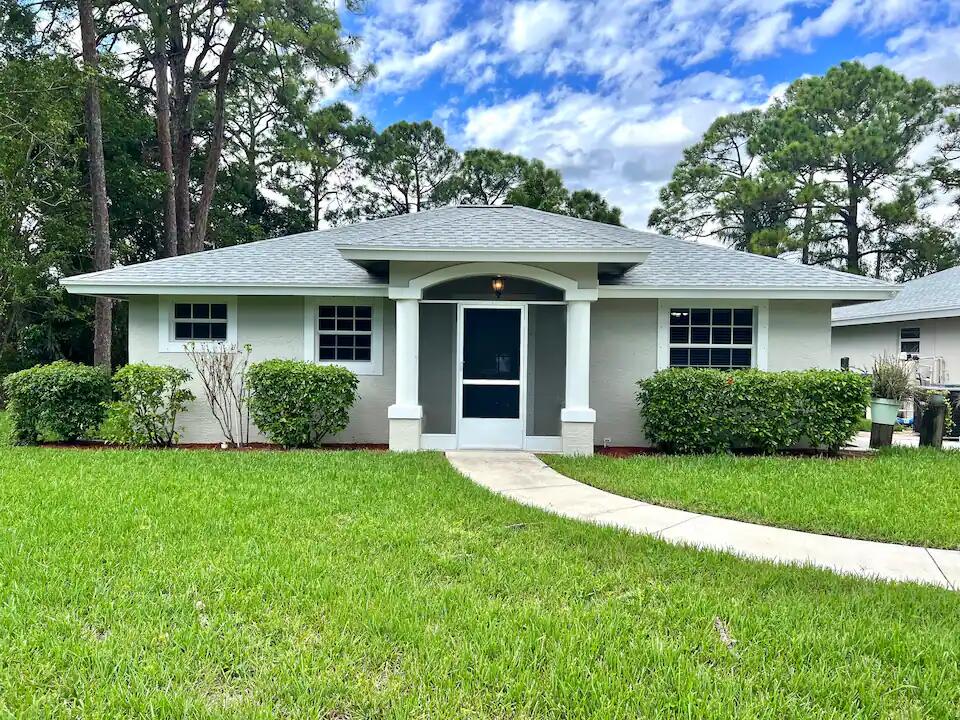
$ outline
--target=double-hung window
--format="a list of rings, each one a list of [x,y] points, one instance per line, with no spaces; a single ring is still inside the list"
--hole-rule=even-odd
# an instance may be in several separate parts
[[[912,356],[919,356],[920,352],[920,327],[904,327],[900,329],[899,344],[900,353],[905,353]]]
[[[669,367],[700,367],[722,369],[741,369],[753,367],[756,363],[756,313],[753,307],[727,307],[719,308],[671,307],[669,311]]]
[[[307,299],[305,327],[307,343],[305,347],[306,358],[315,362],[342,365],[360,374],[380,374],[382,354],[382,304],[378,298]]]

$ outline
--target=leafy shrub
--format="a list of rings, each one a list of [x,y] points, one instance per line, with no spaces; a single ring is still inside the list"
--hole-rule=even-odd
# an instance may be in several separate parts
[[[169,446],[179,440],[176,424],[178,414],[184,411],[188,402],[194,400],[194,394],[184,386],[191,376],[188,370],[169,366],[153,366],[143,363],[129,364],[117,371],[113,378],[113,387],[118,399],[109,405],[108,415],[100,434],[106,441],[127,445],[150,445]]]
[[[318,446],[326,436],[344,429],[349,422],[349,412],[357,397],[358,378],[354,373],[340,366],[323,366],[303,361],[283,360],[269,360],[251,365],[248,374],[248,381],[251,393],[249,404],[251,417],[258,428],[274,442],[287,447],[307,447]]]
[[[111,398],[110,378],[102,369],[63,360],[46,365],[38,366],[7,375],[3,382],[11,425],[11,439],[18,444],[32,444],[47,438],[69,441],[93,437],[105,415],[105,405]]]
[[[637,396],[647,435],[658,446],[674,452],[719,452],[740,448],[748,448],[768,452],[786,449],[806,439],[813,445],[839,449],[855,432],[869,398],[870,378],[847,372],[823,370],[792,372],[737,371],[733,372],[706,369],[680,368],[658,372],[653,377],[640,381]]]

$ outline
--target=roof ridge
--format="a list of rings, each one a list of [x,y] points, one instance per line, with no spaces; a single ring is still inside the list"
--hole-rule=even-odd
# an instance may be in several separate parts
[[[446,215],[452,215],[452,213],[442,211],[455,210],[457,206],[447,205],[436,208],[432,208],[414,213],[407,213],[380,218],[370,221],[364,221],[371,224],[384,220],[407,218],[411,218],[430,214],[434,214],[438,217],[432,219],[424,225],[421,225],[421,229],[427,227],[432,227],[442,221]],[[384,233],[363,239],[362,244],[367,245],[372,241],[379,240],[390,236],[396,234],[397,229],[393,229]],[[344,227],[358,227],[364,223],[355,223]],[[335,247],[339,244],[334,240]],[[344,243],[345,246],[350,243]]]
[[[578,224],[606,225],[610,228],[614,228],[625,229],[624,226],[616,226],[566,215],[551,212],[525,206],[513,205],[511,209],[520,210],[520,214],[532,214],[534,220],[558,229],[569,229],[564,227],[559,223],[549,221],[555,218],[563,218],[574,221]],[[609,238],[604,236],[598,231],[592,231],[584,230],[584,233],[608,242],[612,241],[630,248],[628,243],[622,241],[618,238]]]

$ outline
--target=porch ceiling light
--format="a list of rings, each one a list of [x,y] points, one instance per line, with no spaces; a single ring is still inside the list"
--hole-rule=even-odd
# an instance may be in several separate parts
[[[500,276],[496,276],[492,281],[491,285],[493,290],[498,300],[501,296],[504,288],[504,279]]]

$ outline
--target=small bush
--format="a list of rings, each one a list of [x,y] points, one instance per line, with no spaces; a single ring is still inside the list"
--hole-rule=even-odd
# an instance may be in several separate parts
[[[287,447],[317,447],[325,436],[341,431],[348,424],[350,411],[357,397],[358,378],[354,373],[340,366],[322,366],[302,361],[284,360],[269,360],[251,365],[248,374],[248,381],[251,393],[250,402],[251,417],[258,428],[274,442]]]
[[[34,367],[8,375],[3,382],[11,425],[11,439],[17,444],[33,444],[45,439],[73,441],[94,436],[105,415],[105,405],[111,398],[110,380],[106,372],[100,369],[63,360],[47,365]]]
[[[735,449],[754,449],[769,453],[786,449],[806,439],[813,445],[838,450],[856,431],[869,397],[870,379],[853,373],[823,370],[792,372],[734,371],[684,368],[665,370],[639,382],[638,400],[647,436],[658,446],[674,452],[720,452]]]
[[[187,403],[194,399],[194,394],[184,386],[191,376],[188,370],[169,366],[155,366],[140,363],[127,365],[116,372],[113,378],[113,388],[118,398],[115,402],[110,403],[107,418],[101,431],[103,439],[117,444],[144,446],[148,445],[169,446],[180,440],[176,424],[178,415],[185,410]]]

